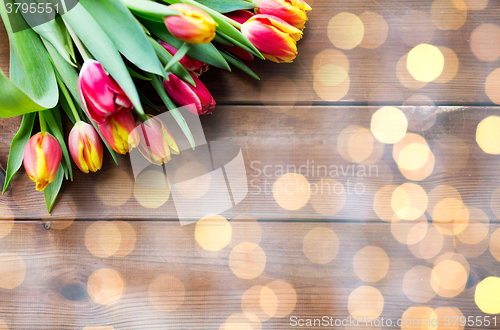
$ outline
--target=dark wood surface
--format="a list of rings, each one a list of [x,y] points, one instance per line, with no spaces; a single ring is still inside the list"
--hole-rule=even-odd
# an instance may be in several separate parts
[[[173,199],[166,191],[142,189],[134,181],[129,156],[121,156],[117,167],[106,154],[103,170],[86,176],[74,166],[75,181],[65,183],[51,216],[46,213],[44,200],[22,169],[0,200],[0,329],[69,329],[73,330],[150,329],[291,329],[290,318],[347,318],[369,301],[365,314],[379,309],[375,315],[396,320],[414,310],[410,317],[428,319],[424,306],[430,306],[443,322],[445,315],[485,316],[481,299],[473,298],[477,285],[487,277],[500,275],[500,193],[499,156],[485,153],[476,142],[477,124],[500,110],[490,98],[500,94],[486,85],[487,76],[500,66],[498,59],[483,61],[471,51],[488,56],[483,44],[498,47],[500,38],[493,32],[471,43],[475,29],[486,22],[499,27],[500,5],[492,0],[481,11],[483,0],[439,1],[444,9],[452,7],[445,19],[432,11],[432,1],[339,1],[309,0],[313,8],[295,63],[282,65],[258,61],[249,64],[262,79],[257,82],[239,72],[228,73],[212,68],[201,77],[219,104],[214,113],[201,119],[207,141],[235,142],[242,150],[250,192],[242,202],[222,214],[229,224],[222,220],[208,229],[198,224],[180,226]],[[435,165],[425,174],[400,170],[393,156],[393,145],[379,143],[369,131],[372,115],[386,104],[397,107],[408,117],[408,133],[419,135],[429,145]],[[378,48],[337,49],[328,36],[330,19],[343,11],[362,16],[366,10],[381,15],[388,24],[388,38]],[[398,78],[398,61],[421,42],[451,49],[458,56],[458,72],[449,82],[420,84],[407,77],[401,81],[401,64]],[[303,175],[297,178],[312,186],[332,178],[346,189],[351,183],[364,191],[323,196],[311,193],[273,194],[272,188],[281,177],[280,168]],[[324,88],[319,87],[317,71],[331,63],[345,68],[345,60],[338,58],[340,50],[348,61],[350,83]],[[394,188],[408,183],[422,187],[429,204],[422,206],[423,196],[407,190],[407,198],[421,216],[414,220],[399,220],[394,211],[406,199],[404,194],[394,199]],[[20,122],[19,118],[0,119],[0,165],[5,169],[10,142]],[[455,198],[439,208],[446,215],[458,206],[468,214],[465,230],[455,212],[453,221],[443,223],[432,208],[445,198]],[[2,25],[0,29],[0,68],[8,74],[9,56],[8,41]],[[459,24],[464,13],[456,8],[462,4],[469,7],[465,22],[455,30],[441,30],[435,25]],[[346,171],[355,167],[376,168],[376,174],[361,176]],[[336,166],[338,175],[311,173],[321,165]],[[354,293],[376,288],[382,296],[369,295],[353,303]],[[443,283],[432,289],[430,275],[433,266],[438,278],[444,274]],[[500,329],[500,318],[497,327],[446,327],[441,323],[439,329]],[[444,184],[450,188],[439,197],[431,192]],[[162,291],[155,284],[155,278],[167,275]],[[261,246],[238,256],[238,249],[255,245]],[[390,327],[355,327],[344,329],[390,329]],[[363,247],[368,253],[361,259],[354,257]],[[108,292],[112,300],[99,305]],[[374,34],[361,45],[378,40]],[[455,263],[439,264],[450,257]],[[451,293],[441,286],[455,286]],[[499,306],[500,302],[495,298],[489,304]],[[378,30],[375,24],[364,32]],[[124,292],[114,298],[112,292]],[[257,277],[244,279],[250,273]]]

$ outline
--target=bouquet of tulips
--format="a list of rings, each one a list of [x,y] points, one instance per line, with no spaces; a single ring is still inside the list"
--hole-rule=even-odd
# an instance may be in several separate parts
[[[125,154],[135,147],[153,164],[161,165],[171,159],[171,154],[179,154],[179,149],[169,130],[161,120],[145,112],[143,105],[147,105],[152,111],[160,111],[141,89],[151,84],[194,148],[194,140],[189,128],[177,107],[184,106],[197,115],[209,114],[214,110],[216,102],[199,78],[211,66],[227,70],[233,66],[259,79],[243,61],[251,61],[256,57],[277,62],[292,62],[297,54],[296,43],[301,37],[310,7],[302,0],[257,0],[253,1],[233,0],[79,0],[0,0],[0,14],[9,36],[11,52],[10,81],[0,69],[0,117],[23,116],[21,125],[11,144],[3,192],[7,189],[13,177],[22,165],[31,179],[36,182],[36,190],[44,192],[47,208],[50,212],[64,179],[73,179],[71,159],[83,173],[95,172],[101,169],[105,147],[117,163],[117,154]],[[74,125],[66,135],[63,115]],[[37,117],[40,132],[33,134]]]

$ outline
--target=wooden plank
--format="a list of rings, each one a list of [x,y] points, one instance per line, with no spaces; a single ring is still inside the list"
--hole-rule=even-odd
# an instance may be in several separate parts
[[[394,0],[366,1],[344,1],[317,0],[311,1],[313,10],[310,14],[304,36],[298,45],[299,55],[293,64],[277,64],[270,62],[255,61],[249,65],[263,80],[258,82],[236,70],[232,74],[216,69],[211,69],[202,77],[219,104],[279,104],[292,103],[306,105],[313,103],[331,104],[338,99],[343,103],[370,104],[401,104],[413,94],[423,94],[440,105],[471,105],[492,104],[485,92],[486,77],[499,66],[494,54],[491,61],[483,61],[477,58],[471,50],[470,42],[473,31],[482,24],[494,24],[490,31],[480,38],[478,44],[487,50],[481,48],[475,51],[488,59],[489,40],[496,40],[497,18],[500,13],[500,5],[494,1],[490,1],[484,10],[468,10],[464,24],[457,30],[440,30],[434,24],[431,15],[432,1]],[[349,74],[350,83],[347,94],[341,98],[344,84],[324,88],[319,96],[315,89],[314,78],[318,67],[330,64],[342,66],[342,61],[326,57],[317,62],[322,65],[315,66],[314,61],[321,52],[328,49],[340,50],[328,39],[328,24],[335,15],[345,12],[360,16],[365,10],[381,15],[388,25],[388,35],[386,41],[380,46],[374,49],[356,47],[351,50],[342,50],[350,65]],[[458,59],[458,72],[452,80],[446,83],[430,83],[419,89],[405,88],[399,80],[396,71],[398,61],[414,47],[422,42],[427,42],[433,45],[446,47],[452,50]],[[0,66],[4,72],[8,72],[8,51],[6,35],[2,26],[0,32]],[[446,15],[434,17],[437,24],[460,22],[460,15],[455,7],[448,11]],[[340,79],[341,71],[330,69],[321,74],[321,79],[328,80]],[[373,33],[380,26],[376,24],[365,29]],[[410,80],[406,84],[417,86],[422,85]],[[452,1],[443,0],[441,3],[452,5]],[[376,34],[367,38],[371,40],[377,40]],[[475,1],[465,1],[470,6]],[[481,5],[476,1],[476,8]]]
[[[393,157],[393,146],[378,143],[368,131],[372,114],[380,107],[296,107],[283,114],[284,107],[220,106],[213,115],[201,117],[207,140],[233,142],[241,148],[246,167],[249,193],[243,201],[224,214],[231,219],[237,214],[247,214],[257,219],[282,220],[308,220],[344,219],[360,221],[380,221],[374,210],[374,195],[386,185],[398,186],[410,181],[420,185],[427,194],[440,184],[455,187],[466,205],[482,209],[492,221],[496,221],[497,210],[491,211],[491,204],[496,205],[498,199],[492,194],[498,187],[498,156],[487,154],[476,143],[476,127],[485,117],[498,114],[498,108],[490,107],[437,108],[434,126],[424,131],[418,132],[432,117],[418,121],[414,115],[428,108],[414,107],[402,108],[409,118],[410,132],[425,138],[434,155],[435,165],[428,177],[419,182],[418,172],[403,175]],[[177,219],[174,202],[167,192],[139,188],[135,185],[128,156],[121,156],[116,167],[107,155],[104,166],[98,173],[85,175],[74,166],[75,180],[64,184],[61,201],[57,203],[52,216],[91,219]],[[11,188],[1,199],[14,213],[17,219],[36,219],[47,216],[42,194],[34,190],[34,185],[22,170],[14,180]],[[310,199],[299,189],[291,194],[273,194],[273,185],[286,172],[300,173],[299,179],[314,185],[328,179],[336,180],[338,191],[325,201],[321,199],[322,193],[311,190]],[[211,192],[222,198],[227,188],[222,185]],[[3,142],[8,141],[11,133],[4,129],[0,134]],[[391,198],[376,203],[390,209]],[[351,142],[353,128],[360,132],[355,141]],[[340,205],[338,210],[330,209],[336,200]],[[201,181],[197,183],[201,189],[206,186]],[[346,197],[345,205],[341,201],[341,194]],[[7,152],[7,146],[4,142],[1,149]],[[355,156],[360,164],[353,162]],[[194,198],[192,205],[197,205]]]
[[[242,314],[242,298],[246,291],[256,286],[267,286],[274,281],[283,281],[290,285],[285,295],[276,291],[279,317],[265,317],[257,313],[262,320],[270,319],[262,323],[254,322],[258,329],[290,329],[290,317],[309,318],[328,316],[339,318],[349,317],[348,300],[352,292],[360,286],[372,286],[381,292],[384,305],[380,317],[398,319],[410,306],[421,305],[410,300],[403,291],[413,290],[422,296],[426,293],[425,284],[413,283],[411,288],[404,281],[405,274],[415,266],[433,267],[431,263],[416,258],[404,244],[400,244],[391,236],[389,224],[259,222],[231,220],[232,236],[228,245],[217,251],[204,250],[195,238],[195,225],[181,226],[176,222],[131,221],[126,224],[122,222],[105,222],[106,230],[92,234],[92,227],[103,223],[76,221],[66,228],[45,230],[41,222],[16,222],[9,234],[0,239],[2,271],[12,276],[0,278],[0,316],[12,330],[29,329],[82,329],[86,326],[112,326],[116,329],[217,329],[233,314]],[[470,267],[469,279],[464,290],[454,299],[437,296],[425,304],[433,308],[448,306],[459,308],[463,315],[484,316],[474,302],[475,285],[487,276],[498,275],[500,265],[488,251],[477,257],[468,259],[462,264]],[[385,263],[384,258],[375,258],[370,268],[359,267],[355,257],[359,250],[368,246],[376,246],[387,255],[389,262],[388,273],[376,282],[364,282],[359,277],[375,276]],[[244,242],[252,242],[259,245],[266,257],[264,270],[257,274],[264,262],[253,254],[248,255],[246,267],[235,267],[233,254],[236,246]],[[156,300],[148,294],[152,282],[161,275],[170,275],[170,295],[166,293]],[[111,287],[118,288],[116,296],[110,295],[106,306],[95,302],[113,291]],[[243,303],[246,312],[261,310],[259,305]],[[113,270],[103,278],[94,272],[104,268]],[[445,244],[437,256],[453,251],[453,247]],[[20,264],[6,264],[7,253]],[[251,274],[256,269],[257,277],[245,280],[242,274]],[[94,256],[90,251],[97,253],[109,252],[107,258]],[[338,238],[338,253],[334,254],[335,246],[332,233]],[[158,310],[155,306],[162,308],[178,308],[173,311]],[[372,298],[370,309],[378,303],[377,298]],[[311,246],[307,243],[312,236],[316,245]],[[26,271],[23,280],[21,267],[24,263]],[[267,309],[271,315],[275,315],[271,304]],[[98,286],[92,281],[97,278],[101,280]],[[310,260],[326,262],[321,265]],[[496,224],[489,232],[498,229]],[[114,278],[115,271],[121,280]],[[316,238],[313,233],[323,233]],[[121,232],[115,233],[117,225]]]

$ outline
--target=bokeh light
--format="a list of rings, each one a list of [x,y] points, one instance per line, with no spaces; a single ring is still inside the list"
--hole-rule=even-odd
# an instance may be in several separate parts
[[[219,330],[261,330],[262,328],[260,321],[252,320],[248,318],[245,314],[240,313],[236,313],[230,315],[226,320],[219,328]]]
[[[500,68],[491,72],[487,77],[485,85],[485,91],[487,95],[492,102],[496,104],[500,104]]]
[[[440,76],[444,68],[444,57],[440,50],[435,46],[428,44],[420,44],[412,49],[409,53],[407,59],[407,67],[408,71],[417,81],[426,82],[431,82]]]
[[[195,161],[190,161],[182,164],[176,171],[173,178],[176,190],[185,198],[194,200],[199,199],[205,195],[209,191],[212,180],[210,172],[203,164]]]
[[[271,318],[278,310],[279,302],[278,298],[270,288],[258,285],[256,285],[247,290],[243,295],[241,301],[241,309],[245,316],[250,320],[256,322],[265,322]],[[262,304],[263,300],[264,302],[268,299],[267,303]]]
[[[0,202],[0,238],[2,238],[6,236],[11,232],[14,225],[14,215],[10,208],[5,204],[1,204]]]
[[[395,213],[391,205],[392,203],[392,197],[393,193],[397,186],[393,185],[387,185],[378,190],[374,197],[373,206],[375,212],[380,219],[387,222],[392,222],[394,218]]]
[[[433,82],[435,83],[439,83],[443,84],[447,83],[455,77],[458,71],[459,67],[459,60],[454,51],[447,47],[439,46],[438,48],[444,58],[444,66],[442,72]]]
[[[500,262],[500,229],[498,229],[491,235],[490,240],[489,249],[491,254],[496,260]]]
[[[406,310],[403,314],[401,318],[401,330],[435,330],[436,326],[432,326],[430,323],[430,320],[436,319],[436,315],[432,308],[425,306],[412,306]]]
[[[310,186],[308,180],[303,176],[297,173],[286,173],[276,180],[273,186],[273,196],[276,202],[285,210],[297,210],[303,207],[309,202],[310,194]]]
[[[322,51],[315,56],[313,63],[313,67],[312,72],[314,74],[323,67],[327,65],[334,65],[342,67],[345,71],[349,74],[350,64],[348,59],[342,51],[335,49],[330,48]]]
[[[401,221],[395,214],[393,220],[391,223],[391,232],[395,239],[402,244],[411,245],[415,244],[422,240],[425,236],[427,232],[428,228],[428,221],[425,215],[423,215],[417,219],[412,221]]]
[[[114,327],[110,326],[87,326],[82,329],[84,330],[114,330]]]
[[[469,219],[467,224],[456,236],[461,242],[472,245],[480,243],[483,240],[488,236],[490,224],[490,221],[488,217],[485,212],[478,208],[472,207],[468,207]]]
[[[163,274],[158,276],[149,284],[148,291],[148,299],[155,308],[162,311],[170,312],[176,310],[183,304],[185,297],[185,288],[182,282],[177,277],[169,275]]]
[[[383,143],[392,144],[396,143],[404,137],[407,131],[408,121],[404,113],[398,108],[386,106],[379,109],[372,115],[371,122],[371,131],[377,140]]]
[[[461,263],[448,259],[435,264],[432,271],[431,280],[431,285],[434,291],[440,296],[450,298],[455,297],[463,291],[466,285],[468,277],[468,273]]]
[[[467,18],[467,7],[463,0],[436,0],[432,3],[431,12],[431,16],[432,20],[437,27],[442,30],[457,30],[462,27],[465,22]]]
[[[13,289],[17,287],[22,284],[25,278],[26,274],[26,267],[25,263],[21,257],[17,254],[10,252],[4,252],[0,254],[0,288],[5,289]]]
[[[266,254],[259,245],[249,242],[244,242],[239,244],[231,250],[229,257],[229,266],[232,272],[238,277],[244,279],[253,279],[260,275],[264,271],[266,264]]]
[[[429,301],[435,297],[436,293],[433,289],[430,282],[431,280],[432,269],[430,267],[422,266],[416,266],[411,269],[404,275],[403,282],[403,291],[408,298],[413,302],[418,303],[425,303]]]
[[[427,195],[421,186],[413,183],[404,183],[393,191],[391,202],[391,206],[396,215],[403,220],[415,220],[423,215],[427,207]]]
[[[207,215],[196,223],[195,230],[195,240],[203,249],[211,251],[219,251],[230,243],[232,234],[232,228],[227,219],[219,215]]]
[[[401,140],[394,144],[393,149],[393,158],[402,174],[408,179],[415,181],[421,181],[428,177],[432,172],[434,168],[435,162],[434,154],[433,154],[424,138],[419,135],[411,133],[407,133]]]
[[[379,47],[384,44],[386,40],[388,35],[389,27],[384,17],[377,13],[369,11],[366,11],[359,15],[359,18],[362,22],[364,26],[364,36],[360,44],[360,47],[370,49],[374,49]]]
[[[459,309],[455,307],[440,307],[434,310],[434,311],[438,319],[438,327],[434,330],[463,330],[464,326],[459,322],[451,322],[451,320],[455,320],[457,316],[459,320],[463,315]]]
[[[170,188],[166,176],[160,171],[148,170],[143,172],[138,176],[134,185],[133,195],[140,205],[146,208],[151,208],[153,209],[158,208],[168,201],[170,194]]]
[[[324,216],[332,216],[341,211],[345,205],[346,201],[346,193],[345,189],[335,189],[341,186],[341,184],[335,180],[331,179],[322,179],[321,181],[313,185],[311,189],[313,193],[312,193],[310,202],[313,208],[320,214]]]
[[[112,221],[119,230],[121,235],[121,242],[118,251],[113,254],[114,257],[124,257],[131,253],[135,247],[137,239],[136,233],[134,229],[130,223],[123,221]]]
[[[496,61],[500,56],[500,27],[494,24],[488,23],[484,23],[475,28],[470,37],[470,49],[479,60],[491,62]]]
[[[103,204],[110,206],[117,207],[123,205],[129,200],[133,193],[134,181],[128,172],[117,169],[110,169],[100,174],[96,182],[95,189],[96,195]]]
[[[411,253],[416,257],[420,259],[431,259],[435,257],[443,249],[444,241],[444,237],[439,231],[432,227],[430,227],[427,232],[424,238],[417,243],[412,245],[408,245]]]
[[[363,23],[359,17],[351,13],[342,12],[336,15],[330,20],[327,29],[328,37],[333,44],[338,48],[347,50],[352,49],[359,45],[363,39],[365,29]]]
[[[408,53],[399,59],[396,65],[396,75],[399,81],[403,86],[407,88],[417,90],[415,89],[420,89],[427,85],[427,82],[419,81],[412,76],[408,70],[408,64],[407,66],[408,58]]]
[[[491,276],[486,278],[479,283],[476,288],[475,295],[475,302],[478,307],[483,313],[490,314],[496,314],[500,313],[500,278],[498,277]]]
[[[329,64],[324,66],[323,66],[315,72],[314,77],[313,83],[313,87],[318,96],[322,99],[326,101],[335,102],[340,100],[347,95],[350,87],[350,80],[349,76],[344,74],[346,69],[334,64]],[[345,77],[345,79],[339,82],[340,77]],[[327,84],[323,84],[323,82],[327,82]]]
[[[267,288],[271,290],[276,295],[278,303],[274,317],[277,318],[281,318],[285,317],[291,313],[295,308],[297,300],[297,294],[294,288],[288,283],[280,280],[276,280],[266,285]]]
[[[95,257],[106,258],[115,254],[120,248],[122,238],[120,230],[115,222],[101,221],[96,221],[87,228],[85,232],[85,245],[91,254],[92,253]]]
[[[361,286],[356,289],[349,295],[348,302],[348,310],[351,316],[356,319],[359,317],[362,318],[376,319],[380,316],[384,308],[384,298],[378,289],[370,286]]]
[[[120,273],[110,268],[102,268],[97,270],[89,276],[87,284],[87,291],[92,300],[96,303],[102,305],[110,305],[120,300],[123,294],[125,286],[125,282]]]
[[[316,227],[309,231],[305,236],[303,242],[303,252],[310,261],[317,264],[326,264],[332,261],[337,255],[340,243],[338,237],[334,231],[325,227]]]
[[[366,282],[377,282],[385,277],[389,269],[390,264],[390,260],[386,252],[382,248],[375,246],[366,246],[357,252],[354,258],[353,263],[353,267],[354,271],[358,277],[362,280]]]

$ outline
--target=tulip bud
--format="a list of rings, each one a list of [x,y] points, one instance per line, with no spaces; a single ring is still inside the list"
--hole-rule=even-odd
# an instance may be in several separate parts
[[[295,59],[297,52],[296,42],[302,38],[302,31],[292,26],[281,19],[270,15],[259,14],[252,17],[242,25],[241,32],[262,54],[265,58],[274,62],[279,63],[283,62],[290,63]]]
[[[75,163],[82,172],[87,173],[90,171],[95,172],[101,169],[103,160],[103,148],[101,140],[93,126],[79,120],[74,126],[69,135],[68,142],[70,153]]]
[[[169,6],[170,8],[175,9],[181,12],[182,15],[165,17],[164,21],[166,26],[170,33],[180,40],[190,44],[210,43],[214,38],[217,24],[210,15],[201,9],[194,6],[182,3],[176,3]]]
[[[62,157],[62,151],[60,145],[54,137],[48,133],[44,132],[39,132],[30,138],[24,150],[23,163],[25,169],[30,178],[36,183],[36,189],[39,191],[43,191],[49,183],[51,183],[54,179]]]
[[[187,55],[184,55],[179,62],[186,70],[191,72],[194,74],[199,77],[202,73],[207,71],[210,67],[210,65],[206,63],[196,60],[192,58]],[[171,55],[175,55],[176,51],[178,50],[174,47],[162,41],[160,41],[160,43]]]
[[[99,123],[105,122],[106,118],[118,112],[125,111],[132,111],[133,105],[125,93],[112,77],[108,75],[97,61],[93,60],[87,60],[83,65],[78,80],[78,86],[80,98],[87,114],[94,122]]]
[[[152,163],[159,166],[168,162],[171,158],[171,153],[176,155],[180,153],[179,149],[172,135],[164,123],[159,118],[148,116],[149,118],[146,123],[139,124],[137,128],[140,139],[138,147],[139,150],[144,157]]]
[[[254,4],[258,6],[255,10],[255,14],[263,14],[272,15],[280,18],[291,25],[301,30],[305,29],[305,22],[308,20],[306,12],[312,9],[305,1],[301,0],[254,0]]]
[[[103,123],[98,124],[99,129],[104,138],[113,150],[120,154],[125,154],[134,147],[136,147],[138,143],[138,137],[134,118],[130,112],[120,112],[108,117]]]
[[[199,115],[209,114],[214,111],[216,103],[215,101],[206,87],[195,75],[191,74],[192,77],[197,87],[195,87],[185,82],[175,75],[171,73],[164,82],[164,86],[167,92],[179,106],[185,106],[193,113]]]
[[[244,60],[250,61],[254,61],[254,55],[249,52],[245,50],[238,46],[220,45],[225,49],[231,53]],[[246,10],[237,10],[232,12],[226,13],[224,15],[237,22],[241,24],[245,23],[249,19],[255,15],[251,12]]]

